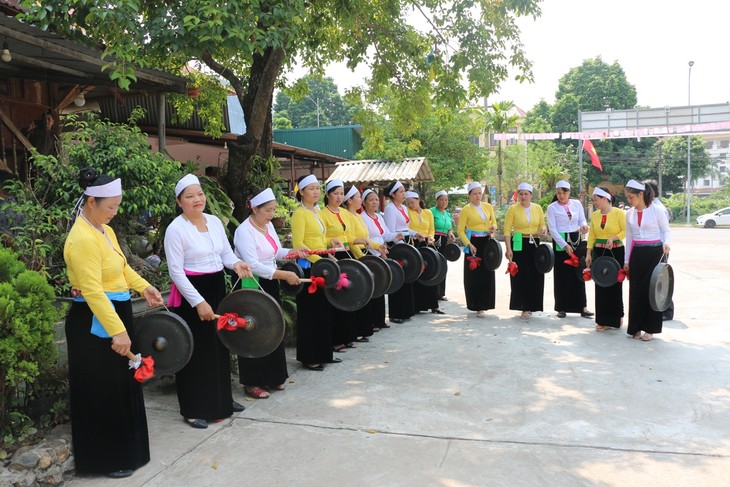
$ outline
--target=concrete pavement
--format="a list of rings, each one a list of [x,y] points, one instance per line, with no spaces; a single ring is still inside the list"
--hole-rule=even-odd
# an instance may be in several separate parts
[[[664,332],[648,343],[630,339],[623,329],[596,333],[593,321],[574,315],[559,320],[553,311],[552,276],[546,280],[545,311],[524,322],[508,309],[509,283],[504,264],[497,272],[497,307],[483,320],[466,311],[461,284],[461,261],[450,264],[444,316],[424,314],[375,334],[370,342],[339,356],[344,363],[327,366],[324,372],[302,370],[289,349],[289,380],[286,391],[273,393],[269,400],[244,400],[241,387],[236,384],[233,396],[248,407],[245,411],[206,430],[195,430],[181,422],[173,385],[158,382],[148,385],[145,392],[151,439],[152,461],[128,479],[77,478],[68,485],[161,486],[254,485],[265,486],[613,486],[724,485],[730,477],[730,337],[727,318],[730,313],[730,261],[724,253],[730,244],[730,229],[674,228],[671,260],[675,273],[676,320],[664,323]],[[593,285],[588,286],[589,308],[593,309]]]

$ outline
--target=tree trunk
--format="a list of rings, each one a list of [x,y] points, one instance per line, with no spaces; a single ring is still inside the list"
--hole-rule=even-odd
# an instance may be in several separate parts
[[[234,205],[233,215],[241,222],[247,214],[246,201],[250,191],[248,176],[251,164],[257,156],[266,159],[272,154],[272,112],[274,88],[285,58],[285,53],[283,49],[268,48],[261,54],[254,55],[247,83],[213,59],[209,53],[204,53],[203,58],[207,65],[230,82],[236,93],[243,109],[246,128],[246,133],[238,137],[235,143],[229,143],[229,155],[226,172],[221,182]]]

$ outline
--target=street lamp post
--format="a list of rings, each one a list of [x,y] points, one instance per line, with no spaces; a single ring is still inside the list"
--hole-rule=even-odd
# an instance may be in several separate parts
[[[686,218],[687,225],[691,223],[690,210],[691,212],[691,135],[687,135],[687,185],[686,192],[687,196],[686,199],[687,201]],[[690,110],[690,126],[692,122],[691,93],[690,87],[691,85],[691,71],[694,61],[689,61],[688,66],[689,66],[688,73],[688,106]]]
[[[316,106],[317,120],[317,127],[320,127],[320,101],[318,96],[316,100],[311,97],[312,96],[306,95],[308,99],[312,101],[315,105]]]

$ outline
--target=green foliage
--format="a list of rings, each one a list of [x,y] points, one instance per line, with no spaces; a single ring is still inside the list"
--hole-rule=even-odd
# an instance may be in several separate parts
[[[206,197],[206,212],[214,215],[221,219],[224,226],[229,237],[233,237],[230,231],[230,226],[237,227],[241,223],[233,216],[233,206],[230,199],[224,191],[217,180],[206,176],[198,176]]]
[[[637,99],[635,87],[629,83],[622,67],[616,62],[610,65],[606,63],[599,56],[595,58],[584,60],[581,66],[573,68],[559,80],[559,87],[556,93],[556,106],[567,95],[575,96],[577,103],[582,111],[601,111],[607,108],[620,109],[627,109],[632,108],[636,105]],[[577,112],[573,112],[574,118],[577,118]]]
[[[0,248],[0,268],[8,272],[7,279],[0,282],[0,424],[10,424],[7,417],[11,408],[18,405],[14,401],[19,393],[36,380],[42,371],[54,365],[57,357],[57,352],[54,342],[54,325],[61,317],[61,311],[54,306],[54,296],[53,289],[42,275],[18,265],[19,260],[17,255],[9,249]]]
[[[180,164],[176,161],[168,159],[161,153],[152,151],[146,135],[133,122],[142,114],[136,111],[130,120],[130,125],[118,124],[101,120],[91,114],[85,121],[70,116],[66,123],[65,131],[64,149],[68,151],[68,161],[75,168],[92,167],[101,173],[122,179],[124,194],[118,217],[110,222],[118,236],[122,238],[142,228],[141,220],[146,221],[147,212],[158,218],[171,218],[175,210],[173,188],[180,176]],[[75,198],[83,192],[75,180],[71,186],[75,190],[69,195],[75,203]]]
[[[164,223],[174,218],[175,204],[173,188],[180,175],[180,163],[151,150],[146,136],[133,122],[141,116],[140,110],[135,110],[130,121],[131,125],[117,124],[100,120],[91,113],[84,121],[73,116],[65,117],[60,158],[34,154],[33,163],[35,171],[26,183],[15,181],[10,188],[16,200],[8,206],[23,218],[23,224],[11,230],[9,241],[29,268],[43,273],[60,296],[69,289],[63,257],[63,246],[71,221],[71,212],[83,192],[78,183],[79,170],[88,166],[95,168],[99,173],[122,178],[124,193],[118,216],[110,223],[131,265],[150,281],[158,280],[159,272],[130,252],[127,243],[127,238],[145,230],[150,219]],[[149,238],[163,234],[147,233]]]
[[[220,77],[212,74],[207,74],[197,70],[187,69],[184,74],[190,81],[190,89],[198,93],[194,96],[187,94],[168,94],[167,98],[175,108],[174,123],[185,123],[195,112],[204,122],[204,133],[217,138],[221,136],[226,128],[223,119],[223,109],[227,104],[228,89],[222,83]]]
[[[294,89],[278,91],[274,108],[275,115],[289,120],[293,128],[346,125],[352,124],[357,107],[342,98],[339,93],[333,79],[329,77],[320,78],[316,76],[308,75],[303,78],[306,89],[301,88],[302,83],[295,84]]]
[[[399,131],[392,120],[378,116],[374,110],[366,110],[358,114],[358,118],[363,116],[368,117],[363,130],[364,142],[363,149],[355,157],[366,159],[400,160],[406,157],[425,157],[433,173],[435,182],[420,188],[429,202],[435,192],[442,189],[462,186],[467,178],[481,180],[486,176],[489,159],[488,153],[471,141],[478,138],[482,131],[483,123],[472,111],[429,106],[416,121],[416,129],[408,137]]]
[[[677,136],[679,137],[669,137],[657,142],[657,147],[661,143],[661,154],[663,178],[663,191],[668,192],[684,192],[687,170],[687,137]],[[712,167],[712,161],[705,147],[705,143],[700,136],[691,136],[690,172],[693,181],[708,174]],[[655,168],[657,164],[651,165]]]
[[[134,80],[134,67],[151,67],[179,74],[190,61],[198,61],[227,80],[243,104],[248,132],[241,139],[241,147],[229,160],[231,180],[224,180],[227,192],[236,205],[236,214],[242,216],[247,168],[262,162],[253,160],[253,156],[269,157],[273,87],[284,84],[278,76],[300,59],[312,73],[321,74],[326,65],[345,59],[350,70],[366,64],[371,70],[371,77],[358,93],[362,107],[382,105],[384,95],[389,98],[386,113],[399,136],[410,137],[420,127],[416,121],[432,103],[456,109],[493,93],[512,71],[520,82],[532,80],[531,65],[519,39],[518,17],[540,15],[539,0],[502,1],[480,0],[433,0],[413,11],[413,3],[377,0],[353,2],[337,0],[272,0],[264,2],[222,2],[215,0],[189,0],[182,2],[152,2],[145,0],[126,0],[113,3],[90,0],[60,0],[53,2],[22,0],[23,20],[72,36],[102,48],[110,76],[124,89]]]
[[[691,223],[696,225],[695,218],[700,215],[711,213],[726,207],[730,207],[730,186],[725,186],[722,190],[705,197],[693,197],[690,204],[691,214]],[[671,197],[663,199],[664,204],[672,213],[673,221],[678,222],[686,222],[686,204],[687,202],[685,193],[674,193]]]

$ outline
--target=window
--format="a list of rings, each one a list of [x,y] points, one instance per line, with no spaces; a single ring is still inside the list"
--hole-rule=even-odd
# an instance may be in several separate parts
[[[703,182],[703,186],[706,186],[704,187],[710,186],[710,181],[709,179],[705,179]]]
[[[719,148],[721,148],[725,149],[729,147],[730,147],[730,140],[723,140],[719,141]]]

